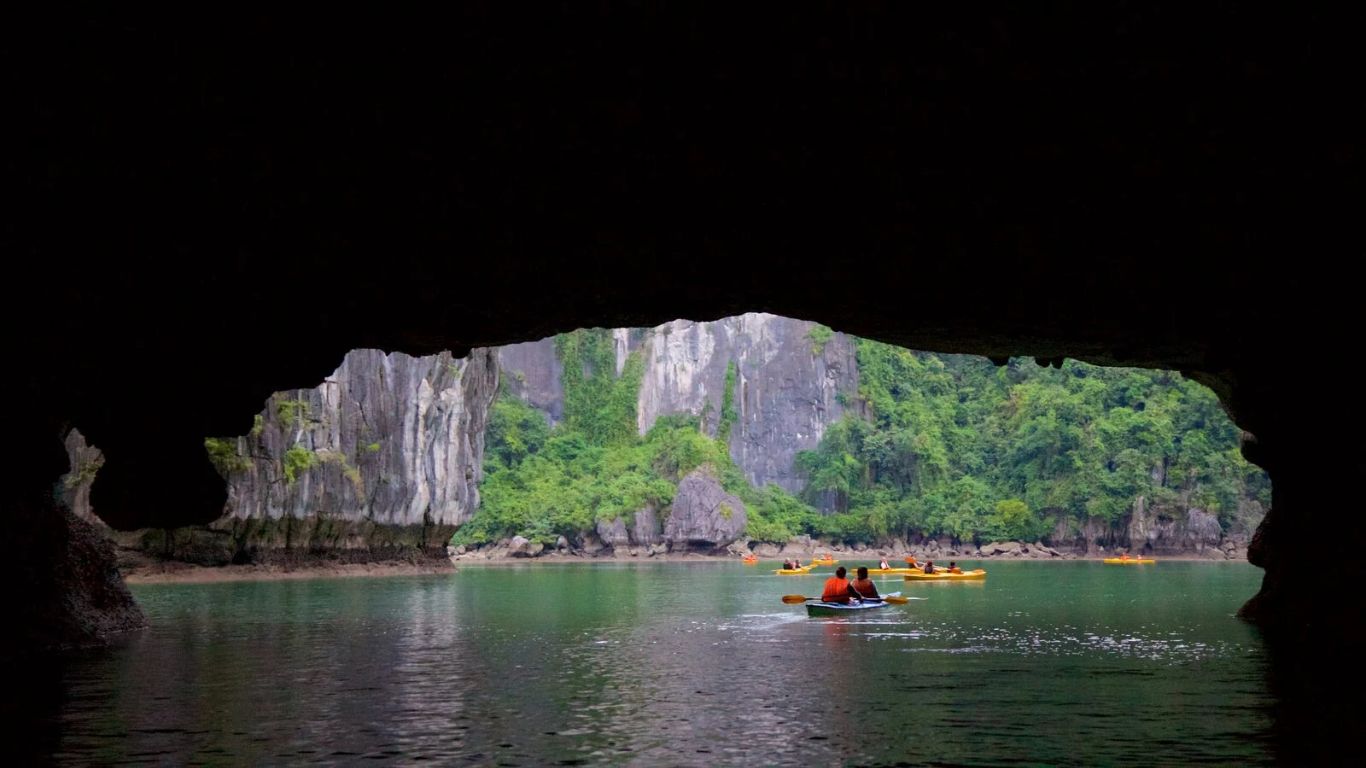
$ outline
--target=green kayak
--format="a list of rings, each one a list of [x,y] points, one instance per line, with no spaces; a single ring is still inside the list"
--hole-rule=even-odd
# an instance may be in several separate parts
[[[851,614],[856,612],[873,610],[888,607],[891,603],[880,600],[866,600],[860,603],[841,604],[837,603],[829,603],[818,600],[809,600],[805,603],[809,616],[834,616]],[[886,595],[892,597],[899,596],[900,592]]]

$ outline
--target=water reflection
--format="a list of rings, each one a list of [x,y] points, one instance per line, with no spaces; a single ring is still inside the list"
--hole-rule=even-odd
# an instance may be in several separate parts
[[[80,657],[36,674],[35,690],[63,692],[36,700],[26,716],[34,725],[33,755],[86,763],[438,761],[535,765],[567,762],[693,765],[745,762],[764,764],[1025,761],[1052,764],[1129,763],[1139,754],[1159,763],[1269,761],[1268,741],[1274,734],[1262,641],[1230,615],[1258,578],[1255,569],[1203,564],[1142,572],[1067,564],[996,564],[985,584],[936,584],[904,593],[925,598],[865,615],[814,620],[779,599],[795,582],[719,564],[466,569],[449,577],[138,587],[155,627],[119,648]]]

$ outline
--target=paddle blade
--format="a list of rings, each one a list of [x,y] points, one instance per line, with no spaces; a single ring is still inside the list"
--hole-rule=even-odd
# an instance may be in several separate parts
[[[800,595],[784,595],[781,600],[787,604],[799,604],[804,603],[810,598]]]
[[[909,598],[905,597],[888,595],[881,598],[886,602],[892,604],[905,604],[909,602]]]

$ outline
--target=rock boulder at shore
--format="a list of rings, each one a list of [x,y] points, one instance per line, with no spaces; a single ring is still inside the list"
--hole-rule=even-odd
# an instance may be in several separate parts
[[[692,471],[680,481],[664,531],[664,539],[674,551],[685,549],[720,549],[737,540],[744,532],[747,521],[745,504],[737,497],[725,492],[711,468],[705,466]]]
[[[9,625],[0,636],[0,658],[37,651],[101,646],[117,634],[146,627],[146,619],[122,579],[116,561],[114,547],[99,526],[78,517],[69,510],[55,505],[36,503],[13,508],[12,524],[7,532],[12,545],[43,556],[5,562],[0,575],[19,599],[9,602]]]
[[[508,555],[511,557],[534,557],[540,555],[544,549],[544,545],[539,542],[533,542],[521,536],[516,536],[511,539],[508,549]]]

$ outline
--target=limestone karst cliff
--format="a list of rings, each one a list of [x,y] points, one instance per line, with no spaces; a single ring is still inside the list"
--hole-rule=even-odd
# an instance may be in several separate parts
[[[627,381],[624,432],[645,435],[665,417],[689,416],[705,435],[719,440],[744,481],[729,479],[723,489],[713,473],[673,474],[674,494],[600,515],[539,542],[547,546],[558,537],[585,551],[656,553],[664,549],[720,549],[747,544],[745,504],[732,494],[741,486],[776,486],[793,495],[810,489],[796,455],[817,448],[833,426],[873,421],[868,393],[860,391],[861,341],[813,323],[757,312],[707,322],[675,321],[652,328],[621,328],[593,332],[598,355],[591,360],[567,351],[566,336],[473,351],[463,359],[444,354],[422,357],[355,349],[319,386],[273,394],[246,436],[206,439],[205,446],[228,487],[221,519],[207,527],[146,533],[141,539],[143,550],[203,563],[256,562],[321,555],[350,560],[439,551],[451,534],[478,512],[485,465],[485,439],[498,396],[515,398],[543,416],[548,427],[566,422],[579,375]],[[1053,531],[1031,534],[1076,553],[1131,547],[1161,554],[1192,553],[1218,556],[1243,550],[1263,510],[1247,497],[1223,523],[1187,493],[1163,493],[1159,503],[1140,495],[1124,497],[1125,512],[1092,519],[1060,518]],[[67,446],[73,471],[62,483],[68,506],[90,520],[89,487],[102,455],[73,432]],[[824,491],[804,497],[824,513],[834,512],[833,497]],[[697,498],[729,494],[724,507],[738,515],[718,517],[718,504],[696,504]],[[914,544],[913,532],[884,536],[887,543]],[[916,397],[910,380],[896,379],[900,397]],[[953,387],[940,365],[936,387]],[[865,385],[879,368],[871,362]],[[970,386],[954,397],[974,397]]]

